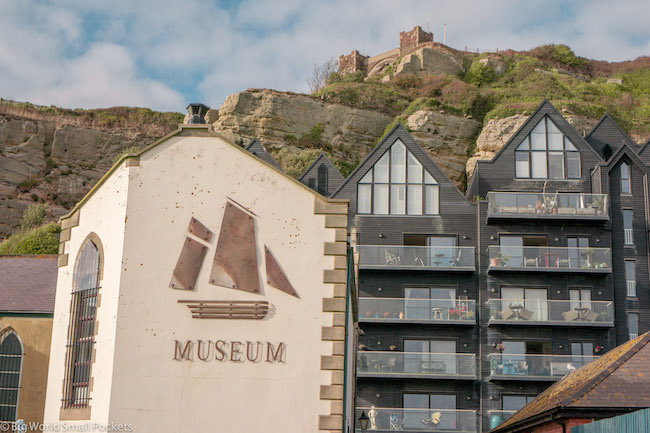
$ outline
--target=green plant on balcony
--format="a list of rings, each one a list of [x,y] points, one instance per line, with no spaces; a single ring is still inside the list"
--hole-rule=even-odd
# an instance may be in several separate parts
[[[505,255],[503,255],[502,251],[499,250],[495,255],[495,256],[490,258],[490,266],[492,267],[503,266],[510,258],[509,256]]]
[[[604,207],[605,199],[602,195],[593,201],[592,207],[596,209],[597,214],[603,214],[604,212]]]
[[[544,200],[542,205],[542,209],[545,214],[558,214],[558,200],[557,193],[554,195],[544,195]]]
[[[581,257],[585,259],[585,264],[584,262],[583,268],[593,268],[594,266],[591,262],[591,258],[595,251],[592,247],[587,247],[581,250]]]

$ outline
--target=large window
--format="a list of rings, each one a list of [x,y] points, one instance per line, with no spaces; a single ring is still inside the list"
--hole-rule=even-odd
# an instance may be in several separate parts
[[[4,334],[0,339],[0,421],[5,421],[12,422],[16,420],[22,358],[23,355],[22,346],[17,336],[12,330]]]
[[[440,418],[438,424],[435,425],[436,430],[454,430],[458,428],[459,422],[457,415],[454,411],[456,408],[456,396],[451,394],[404,393],[403,396],[403,408],[414,409],[427,409],[430,411],[411,411],[405,410],[405,416],[403,430],[423,430],[423,424],[422,420],[427,415],[431,416],[433,412],[440,412]]]
[[[622,163],[620,167],[621,177],[621,193],[626,194],[631,194],[630,175],[630,166],[626,163]]]
[[[572,342],[571,346],[572,364],[577,368],[579,368],[593,360],[593,342]]]
[[[548,321],[547,290],[545,289],[519,288],[502,288],[501,291],[502,298],[504,301],[504,305],[508,305],[522,307],[521,311],[525,311],[532,313],[529,320],[534,321]]]
[[[439,211],[439,191],[437,182],[423,167],[399,139],[391,147],[365,175],[358,183],[357,212],[361,214],[389,215],[437,215]]]
[[[573,179],[580,178],[580,153],[574,145],[546,115],[515,150],[515,170],[517,178],[550,179]]]
[[[69,328],[63,402],[63,408],[79,408],[88,406],[90,399],[90,373],[95,333],[95,324],[97,301],[97,295],[99,287],[100,254],[97,245],[88,239],[82,248],[76,264],[71,303]]]
[[[502,395],[502,409],[505,411],[518,411],[533,400],[535,399],[535,396],[517,395]]]

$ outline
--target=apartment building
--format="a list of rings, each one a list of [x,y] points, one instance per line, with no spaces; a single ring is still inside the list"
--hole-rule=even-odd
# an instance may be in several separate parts
[[[349,200],[349,232],[358,254],[359,320],[360,331],[357,361],[356,418],[367,418],[368,430],[479,432],[491,430],[560,378],[603,353],[648,329],[648,181],[650,150],[633,142],[607,115],[583,138],[547,100],[543,102],[491,161],[479,161],[464,196],[399,124],[378,144],[332,196]]]

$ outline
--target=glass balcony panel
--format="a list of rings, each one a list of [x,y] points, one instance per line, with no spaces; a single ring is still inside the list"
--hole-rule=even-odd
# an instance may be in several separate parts
[[[493,353],[488,355],[491,379],[519,380],[527,378],[531,379],[548,380],[559,380],[564,376],[598,358],[598,356],[556,355],[507,354],[503,353]]]
[[[425,377],[471,379],[476,378],[476,361],[475,354],[446,353],[408,352],[379,351],[358,351],[357,372],[359,376],[368,377]]]
[[[489,192],[487,196],[488,202],[488,218],[526,218],[549,219],[562,219],[571,218],[605,220],[609,220],[608,207],[608,198],[606,194],[563,193],[522,192]]]
[[[383,408],[357,407],[355,415],[357,432],[361,431],[358,420],[363,411],[369,418],[368,431],[387,432],[391,431],[428,432],[432,431],[459,432],[469,433],[478,431],[478,419],[477,412],[472,410],[431,409],[409,408]]]
[[[601,273],[611,273],[611,250],[607,248],[597,248],[587,247],[583,248],[569,247],[518,246],[488,246],[489,270],[543,271],[576,272]]]
[[[524,324],[528,323],[535,324],[548,324],[572,326],[613,326],[614,310],[613,301],[543,300],[536,300],[488,299],[487,304],[490,324]]]
[[[506,420],[513,415],[517,411],[511,410],[490,410],[487,412],[490,420],[490,429],[493,429],[497,427]]]
[[[440,247],[412,246],[358,245],[357,249],[359,253],[359,268],[364,269],[394,269],[471,271],[475,271],[475,247]]]
[[[403,322],[407,323],[418,322],[445,322],[474,324],[476,319],[475,301],[462,299],[427,299],[405,298],[359,298],[359,320],[369,322]]]

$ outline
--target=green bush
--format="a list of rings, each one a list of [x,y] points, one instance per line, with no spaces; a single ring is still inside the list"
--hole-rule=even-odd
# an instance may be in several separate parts
[[[365,76],[364,72],[360,71],[356,71],[351,73],[343,75],[341,78],[341,81],[346,82],[358,83],[362,83],[364,80]]]
[[[493,69],[485,64],[480,62],[478,58],[472,63],[465,76],[465,80],[467,83],[474,84],[480,86],[493,82],[497,77]]]
[[[56,223],[50,223],[45,225],[22,231],[7,238],[0,245],[0,254],[10,255],[29,254],[57,254],[59,246],[59,235],[61,231],[60,225]]]
[[[23,213],[21,220],[21,231],[25,231],[42,225],[45,221],[46,217],[47,205],[43,203],[30,205]]]

